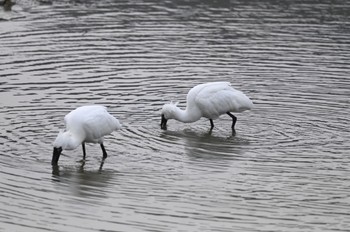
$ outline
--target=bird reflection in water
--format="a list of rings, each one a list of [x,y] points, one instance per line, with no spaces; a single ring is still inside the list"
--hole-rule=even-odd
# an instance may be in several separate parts
[[[109,171],[103,170],[104,162],[105,161],[101,161],[99,168],[91,171],[91,167],[88,168],[85,166],[89,164],[84,161],[82,161],[79,166],[71,167],[73,166],[67,167],[68,166],[61,167],[57,165],[52,166],[52,181],[57,183],[58,191],[67,191],[67,194],[80,197],[82,196],[95,197],[103,197],[106,193],[102,190],[107,187],[111,180],[115,177],[115,173]]]
[[[205,133],[195,132],[190,129],[186,129],[179,131],[163,131],[161,136],[167,139],[173,143],[179,143],[185,145],[185,151],[190,160],[196,163],[200,160],[204,161],[209,159],[211,163],[215,162],[222,163],[227,166],[230,166],[228,161],[238,159],[244,152],[250,141],[240,136],[238,138],[235,133],[229,135],[225,137],[213,135],[212,129]]]
[[[2,5],[5,11],[11,11],[12,10],[12,6],[15,4],[10,0],[4,0],[2,3]]]
[[[59,165],[53,165],[52,168],[52,172],[53,176],[60,176],[60,170]],[[77,171],[82,173],[84,172],[85,160],[80,160],[82,161],[78,161],[82,164],[79,167],[79,171]],[[98,173],[102,173],[102,170],[104,163],[105,160],[103,158],[102,160],[99,167],[98,172]]]

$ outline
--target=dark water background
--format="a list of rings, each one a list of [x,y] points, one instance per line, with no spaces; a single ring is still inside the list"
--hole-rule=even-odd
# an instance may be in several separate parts
[[[11,10],[0,8],[0,231],[273,231],[350,231],[350,129],[349,125],[350,69],[350,3],[346,1],[280,1],[276,0],[248,1],[149,1],[137,0],[115,1],[110,0],[86,1],[18,0]],[[245,92],[255,102],[255,108],[251,111],[238,114],[237,133],[234,137],[229,131],[230,117],[224,116],[216,121],[213,133],[209,134],[209,122],[203,119],[190,125],[169,120],[168,131],[160,130],[160,108],[172,99],[185,108],[186,93],[193,86],[200,83],[219,80],[231,82],[233,86]],[[105,138],[105,144],[109,156],[101,169],[101,151],[98,145],[87,145],[88,158],[85,164],[81,164],[82,153],[80,148],[64,152],[58,169],[51,169],[52,143],[63,124],[63,116],[74,108],[86,104],[103,104],[123,123],[123,129]]]

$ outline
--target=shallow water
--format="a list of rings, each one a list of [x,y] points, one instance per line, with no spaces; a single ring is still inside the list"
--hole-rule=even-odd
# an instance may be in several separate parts
[[[0,10],[0,212],[0,231],[294,231],[347,231],[350,227],[350,131],[349,127],[350,65],[350,4],[345,1],[310,1],[303,3],[291,1],[167,1],[48,1],[18,1],[11,11]],[[209,121],[204,119],[190,125],[170,120],[166,131],[160,129],[160,108],[172,99],[185,108],[186,93],[193,86],[200,83],[220,80],[229,81],[238,89],[246,93],[255,103],[255,109],[237,115],[236,136],[230,132],[230,117],[224,116],[216,120],[213,132],[209,133]],[[51,169],[52,143],[60,128],[64,127],[63,116],[74,108],[86,104],[103,104],[123,123],[123,129],[104,139],[109,157],[101,164],[102,153],[98,145],[87,145],[87,161],[83,164],[81,148],[64,152],[60,159],[58,168]]]

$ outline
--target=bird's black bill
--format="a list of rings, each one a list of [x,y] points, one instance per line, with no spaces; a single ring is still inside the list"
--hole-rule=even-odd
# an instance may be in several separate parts
[[[163,116],[165,115],[162,115],[161,120],[161,129],[165,129],[164,130],[168,127],[166,125],[167,123],[167,119]]]
[[[51,160],[51,165],[56,166],[58,163],[59,158],[62,151],[62,148],[61,147],[57,148],[55,147],[53,151],[52,162]]]

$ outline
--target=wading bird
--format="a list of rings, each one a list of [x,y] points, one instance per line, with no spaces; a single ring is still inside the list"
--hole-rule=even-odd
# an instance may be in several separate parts
[[[170,119],[174,119],[186,123],[194,122],[198,120],[202,117],[209,118],[212,130],[214,126],[213,120],[224,114],[228,114],[232,119],[232,130],[234,131],[237,118],[230,112],[242,112],[246,110],[250,110],[253,106],[252,101],[243,93],[233,88],[229,82],[211,82],[209,83],[201,84],[194,87],[187,93],[187,105],[185,111],[177,107],[177,103],[169,103],[164,105],[161,112],[161,128],[166,130],[167,121]]]
[[[85,161],[86,154],[85,147],[85,143],[99,143],[101,147],[103,154],[103,159],[107,158],[107,153],[104,147],[103,142],[103,136],[110,134],[114,131],[119,130],[121,126],[118,120],[114,117],[108,113],[106,107],[98,105],[92,105],[88,106],[83,106],[76,109],[67,114],[64,118],[66,130],[61,130],[53,144],[54,146],[53,155],[51,165],[57,165],[62,150],[72,150],[76,148],[81,144],[83,151],[83,158]]]

